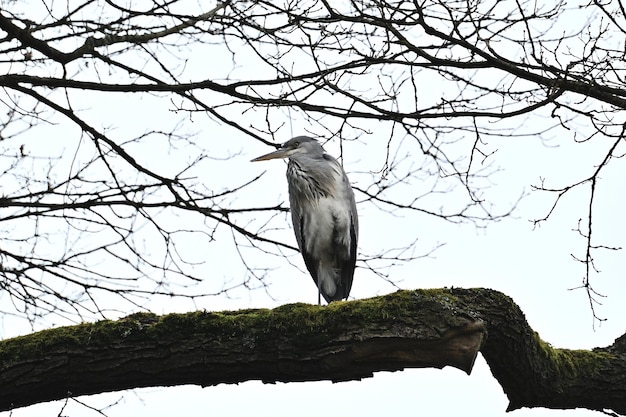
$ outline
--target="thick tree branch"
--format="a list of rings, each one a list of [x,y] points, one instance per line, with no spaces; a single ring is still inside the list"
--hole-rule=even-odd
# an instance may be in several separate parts
[[[111,35],[103,37],[99,37],[89,36],[82,45],[71,52],[67,53],[61,51],[53,47],[46,41],[38,39],[32,35],[31,31],[27,28],[23,29],[14,24],[10,19],[0,13],[0,30],[6,31],[8,39],[16,39],[25,47],[33,48],[49,58],[64,65],[72,61],[93,53],[96,48],[100,47],[109,46],[119,43],[126,43],[139,44],[149,42],[175,34],[179,33],[201,21],[210,20],[213,16],[227,5],[226,2],[218,5],[208,12],[196,17],[190,18],[177,25],[159,31],[133,34],[119,35]]]
[[[147,386],[196,384],[204,386],[250,380],[274,381],[353,380],[371,376],[376,371],[394,371],[406,368],[454,366],[469,373],[480,349],[510,400],[509,409],[528,407],[611,409],[626,414],[626,354],[620,338],[612,347],[590,351],[574,351],[549,347],[528,325],[523,314],[510,298],[496,291],[485,289],[438,289],[401,292],[371,299],[336,303],[324,307],[301,304],[286,305],[272,310],[247,310],[221,313],[199,312],[161,316],[139,313],[117,321],[107,321],[49,330],[0,342],[0,409],[4,410],[65,397]]]

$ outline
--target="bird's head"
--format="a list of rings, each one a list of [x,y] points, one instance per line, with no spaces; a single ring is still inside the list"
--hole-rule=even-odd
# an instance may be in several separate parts
[[[283,144],[278,150],[261,156],[251,160],[251,162],[270,160],[273,159],[298,157],[298,155],[319,156],[323,155],[324,151],[322,147],[317,140],[306,136],[299,136],[291,139]]]

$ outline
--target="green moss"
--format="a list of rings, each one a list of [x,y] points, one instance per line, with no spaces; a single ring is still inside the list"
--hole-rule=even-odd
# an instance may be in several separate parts
[[[389,295],[348,302],[334,302],[327,306],[322,306],[299,303],[285,305],[272,309],[251,309],[234,311],[214,312],[199,311],[181,314],[169,314],[161,317],[151,313],[135,313],[116,321],[107,320],[47,330],[0,342],[0,358],[12,358],[43,354],[50,350],[113,344],[134,337],[140,337],[147,340],[199,332],[212,334],[216,337],[232,337],[244,332],[251,337],[261,336],[280,337],[285,333],[292,333],[304,338],[324,334],[332,334],[342,325],[347,322],[375,321],[404,316],[408,313],[419,314],[423,309],[415,308],[416,304],[432,302],[448,304],[452,307],[459,300],[447,289],[431,289],[412,291],[399,291]]]
[[[160,316],[150,313],[136,313],[115,321],[106,320],[94,323],[53,329],[5,341],[0,343],[0,360],[44,354],[48,351],[103,346],[112,346],[134,338],[146,343],[166,344],[182,338],[193,338],[193,334],[202,334],[210,337],[218,343],[224,338],[242,337],[246,340],[265,343],[277,343],[286,334],[296,335],[298,343],[308,343],[330,337],[346,328],[346,323],[374,323],[391,319],[413,317],[417,323],[441,312],[442,305],[450,311],[450,324],[455,325],[455,313],[460,310],[467,316],[467,308],[461,300],[465,298],[456,294],[457,290],[445,289],[406,290],[383,296],[347,302],[334,302],[327,306],[322,306],[299,303],[285,305],[272,309],[252,309],[218,312],[197,311],[188,313]]]
[[[432,288],[430,289],[416,290],[410,292],[417,293],[421,293],[426,296],[433,298],[434,300],[448,302],[452,301],[453,302],[458,302],[459,300],[458,296],[454,294],[453,289],[445,288]]]
[[[56,328],[37,332],[29,335],[17,337],[0,342],[0,363],[14,358],[42,356],[49,352],[52,346],[57,346],[69,349],[82,345],[82,334],[90,325],[85,324],[76,326]]]
[[[576,379],[582,376],[587,377],[597,375],[603,367],[602,366],[606,361],[614,359],[614,355],[606,352],[583,350],[575,350],[555,348],[541,339],[538,333],[534,332],[533,337],[537,345],[539,351],[539,355],[546,361],[546,368],[560,376],[567,379]]]

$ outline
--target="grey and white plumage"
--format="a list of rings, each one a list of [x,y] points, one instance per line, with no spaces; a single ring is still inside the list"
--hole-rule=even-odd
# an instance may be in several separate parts
[[[305,262],[306,266],[318,288],[318,303],[320,294],[328,303],[347,298],[351,289],[355,267],[358,235],[358,220],[354,194],[346,174],[336,159],[326,153],[317,140],[306,136],[298,136],[288,141],[276,151],[251,160],[260,161],[279,158],[289,158],[287,173],[292,220],[297,242]]]

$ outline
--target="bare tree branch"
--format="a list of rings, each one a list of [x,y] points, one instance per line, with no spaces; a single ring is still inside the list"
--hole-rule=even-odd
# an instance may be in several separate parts
[[[208,385],[258,380],[268,383],[319,380],[345,381],[370,377],[376,371],[396,371],[408,368],[453,366],[470,373],[479,349],[510,400],[508,411],[524,407],[545,407],[559,409],[585,408],[626,413],[624,390],[625,369],[623,336],[610,347],[590,351],[553,348],[532,331],[518,307],[505,295],[488,289],[435,289],[401,292],[371,299],[336,303],[326,307],[299,304],[285,305],[272,310],[254,310],[214,313],[198,312],[160,316],[143,313],[132,315],[118,321],[106,321],[50,330],[0,342],[0,384],[5,388],[0,393],[0,409],[7,410],[40,402],[93,393],[137,387],[187,384]]]

